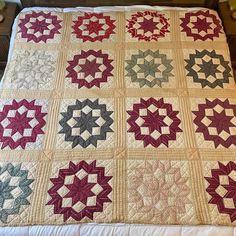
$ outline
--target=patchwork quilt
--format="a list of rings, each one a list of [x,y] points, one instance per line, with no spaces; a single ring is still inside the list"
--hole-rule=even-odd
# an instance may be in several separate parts
[[[35,10],[20,13],[17,22],[17,30],[14,36],[14,48],[3,79],[0,94],[0,225],[65,224],[91,222],[113,222],[167,224],[207,224],[236,225],[236,93],[227,44],[221,22],[216,12],[206,9],[177,9],[148,7],[144,9],[129,8],[125,11],[86,11],[76,10],[72,12]]]

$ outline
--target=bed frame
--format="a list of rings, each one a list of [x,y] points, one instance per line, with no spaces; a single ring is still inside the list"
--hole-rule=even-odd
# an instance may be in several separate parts
[[[219,0],[21,0],[22,6],[25,7],[41,6],[48,7],[76,7],[80,6],[87,7],[104,6],[126,5],[158,5],[163,6],[163,5],[167,6],[188,7],[206,7],[208,8],[217,9],[218,4]]]

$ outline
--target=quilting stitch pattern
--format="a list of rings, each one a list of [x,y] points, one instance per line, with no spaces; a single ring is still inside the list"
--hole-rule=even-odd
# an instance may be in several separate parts
[[[57,53],[53,52],[46,51],[40,50],[16,50],[12,58],[12,67],[8,68],[7,73],[10,78],[10,83],[7,84],[6,88],[22,89],[26,89],[33,90],[40,89],[49,90],[53,88],[53,84],[55,77],[56,65],[57,57]]]
[[[174,161],[156,161],[129,161],[128,177],[128,205],[131,219],[139,218],[148,220],[151,223],[155,218],[155,222],[163,223],[170,222],[174,223],[179,219],[185,214],[187,209],[189,209],[189,218],[192,213],[191,205],[192,203],[190,198],[191,194],[189,178],[184,172],[187,168],[186,163],[183,162],[178,164]]]

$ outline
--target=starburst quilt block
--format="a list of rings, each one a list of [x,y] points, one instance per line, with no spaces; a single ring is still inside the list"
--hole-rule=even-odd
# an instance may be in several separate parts
[[[91,50],[81,50],[75,53],[74,51],[69,53],[67,60],[65,84],[66,88],[77,89],[93,89],[110,88],[114,87],[114,80],[115,70],[114,72],[115,64],[115,56],[113,51],[109,50],[95,50],[89,49]]]
[[[204,161],[203,164],[205,168],[204,169],[205,188],[208,206],[210,210],[209,211],[212,220],[215,224],[219,224],[219,222],[223,222],[225,224],[230,224],[236,221],[235,213],[236,215],[235,196],[235,192],[236,170],[236,163],[233,161],[214,161],[208,162]]]
[[[10,89],[39,90],[52,90],[55,84],[56,70],[57,61],[58,57],[58,51],[24,49],[15,50],[12,57],[11,64],[6,71],[7,75],[10,79],[9,82],[5,83],[5,88]]]
[[[129,160],[128,163],[127,177],[128,181],[128,216],[129,220],[141,221],[144,220],[151,223],[165,223],[163,224],[169,223],[174,224],[177,222],[187,223],[190,218],[192,222],[195,221],[194,216],[194,209],[192,199],[190,176],[188,163],[184,161],[179,162],[166,160],[167,161],[151,160],[146,161],[136,160]]]
[[[174,63],[172,54],[172,50],[162,50],[164,49],[158,50],[149,49],[147,50],[132,50],[126,51],[125,69],[125,74],[126,86],[132,88],[162,88],[175,87],[176,83],[174,75]]]
[[[191,100],[192,112],[193,117],[193,121],[195,128],[195,132],[197,143],[199,148],[209,148],[213,149],[222,148],[236,148],[236,99],[218,98],[206,98],[202,99]]]
[[[116,27],[116,13],[107,13],[85,12],[81,12],[79,13],[74,13],[72,17],[72,29],[71,40],[73,43],[78,42],[105,42],[108,40],[114,41],[115,39]]]
[[[62,14],[55,12],[33,11],[31,12],[27,12],[20,15],[18,22],[17,40],[21,42],[40,43],[59,43],[61,39],[62,27],[62,18],[63,20]]]
[[[230,58],[224,57],[222,51],[218,50],[210,50],[205,49],[201,50],[184,50],[185,64],[185,71],[187,78],[187,84],[189,88],[198,88],[211,89],[230,88],[235,87],[235,83],[233,77],[232,70],[230,62]]]
[[[1,162],[0,165],[0,207],[1,205],[0,212],[0,222],[6,225],[6,224],[11,223],[16,224],[18,220],[24,221],[27,217],[31,208],[32,202],[32,198],[34,194],[36,174],[37,173],[36,168],[37,164],[33,162],[26,163],[26,162],[20,163],[22,162],[12,162],[14,163]]]
[[[153,42],[170,41],[170,27],[169,18],[170,20],[169,12],[161,11],[162,12],[156,11],[150,11],[146,10],[148,11],[128,12],[126,14],[126,41],[137,42]]]
[[[86,148],[99,148],[106,147],[106,148],[114,146],[114,102],[110,99],[98,99],[92,98],[90,99],[78,99],[74,100],[66,99],[62,101],[61,106],[59,118],[58,134],[57,143],[57,148],[63,149]]]
[[[44,100],[40,100],[12,99],[6,100],[1,100],[0,107],[0,149],[8,149],[12,150],[17,149],[42,149],[46,128],[46,122],[48,111],[48,102]]]
[[[178,148],[184,146],[183,133],[179,109],[179,106],[177,98],[166,98],[158,97],[160,98],[152,97],[148,98],[127,98],[127,130],[128,144],[129,148],[169,148],[173,147]]]
[[[223,28],[220,19],[215,11],[204,9],[206,10],[202,10],[187,12],[180,12],[180,25],[181,37],[183,41],[216,41],[221,41],[225,40],[225,36],[223,33]]]
[[[89,161],[79,160],[81,161],[59,162],[54,162],[52,173],[50,180],[46,205],[47,210],[45,216],[46,219],[59,219],[62,223],[69,222],[67,223],[76,222],[90,222],[94,220],[100,220],[105,221],[111,219],[113,195],[113,179],[112,162],[108,161],[94,160],[87,160]]]

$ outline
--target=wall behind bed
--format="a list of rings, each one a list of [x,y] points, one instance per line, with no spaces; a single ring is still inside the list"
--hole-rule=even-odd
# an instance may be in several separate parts
[[[128,5],[140,5],[138,4],[147,5],[160,5],[173,6],[194,7],[205,7],[214,8],[216,9],[218,4],[218,0],[98,0],[64,0],[21,0],[23,7],[41,6],[54,7],[68,7],[85,6],[90,7],[101,6]]]
[[[10,2],[17,3],[20,7],[21,5],[21,1],[19,0],[6,0],[6,2]]]

